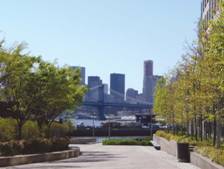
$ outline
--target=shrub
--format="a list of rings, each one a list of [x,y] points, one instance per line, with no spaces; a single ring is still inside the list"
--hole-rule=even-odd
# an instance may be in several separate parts
[[[53,137],[59,138],[68,136],[69,132],[70,132],[70,128],[69,125],[68,125],[65,123],[63,123],[53,122],[49,130],[49,136],[55,138]]]
[[[202,154],[202,155],[207,157],[213,161],[219,164],[224,166],[224,149],[217,149],[211,146],[200,146],[202,147],[197,147],[197,149],[196,149],[198,153]]]
[[[69,144],[70,142],[68,138],[56,138],[58,139],[53,139],[52,142],[52,151],[56,151],[65,150],[69,148]]]
[[[9,156],[19,154],[21,153],[24,147],[23,143],[20,141],[12,141],[8,142],[0,143],[0,155],[7,156]]]
[[[16,120],[8,118],[9,119],[4,118],[0,118],[0,141],[7,141],[15,139],[16,135],[16,124],[17,126]]]
[[[0,144],[0,156],[8,156],[22,154],[33,154],[49,152],[54,151],[60,151],[68,149],[69,141],[69,139],[67,138],[61,138],[50,140],[52,139],[45,139],[37,138],[35,139],[26,140],[16,141],[12,141],[1,143]]]
[[[40,135],[41,135],[38,127],[37,122],[31,121],[27,121],[24,125],[22,129],[22,138],[25,139],[32,139],[40,137]]]
[[[47,139],[43,139],[37,138],[38,139],[33,139],[25,141],[24,142],[24,146],[23,153],[28,154],[36,153],[40,153],[49,152],[50,151],[52,147],[52,143],[51,140]]]
[[[68,129],[69,129],[68,134],[70,135],[74,132],[75,128],[75,127],[71,121],[69,120],[67,121],[63,124],[67,125]]]
[[[152,146],[151,141],[152,140],[144,139],[111,139],[109,140],[103,140],[103,145],[137,145],[148,146]]]
[[[166,138],[164,139],[170,140],[172,136],[172,135],[163,131],[157,131],[156,134],[156,136]]]

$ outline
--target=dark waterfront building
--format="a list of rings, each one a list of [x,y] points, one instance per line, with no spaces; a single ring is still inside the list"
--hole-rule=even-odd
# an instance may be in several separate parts
[[[110,76],[110,93],[115,100],[116,101],[124,101],[125,95],[125,76],[124,74],[112,73]]]

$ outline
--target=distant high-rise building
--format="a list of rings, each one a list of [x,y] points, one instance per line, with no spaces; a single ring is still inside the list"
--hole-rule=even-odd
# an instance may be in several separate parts
[[[208,22],[213,19],[214,19],[218,16],[219,12],[219,8],[220,10],[219,6],[220,0],[202,0],[201,7],[201,20],[202,18],[203,22],[204,20],[207,27]]]
[[[85,67],[76,66],[72,66],[72,68],[77,69],[81,70],[80,71],[81,79],[81,84],[85,85],[85,83],[86,71]]]
[[[120,101],[124,101],[125,95],[125,76],[124,74],[112,73],[110,76],[110,93],[114,98],[115,100]]]
[[[88,79],[88,86],[89,90],[87,95],[88,99],[89,100],[94,101],[98,101],[101,94],[101,91],[99,90],[102,90],[102,79],[101,81],[100,77],[96,76],[89,76]]]
[[[143,88],[143,96],[146,102],[152,103],[153,101],[153,89],[154,85],[153,74],[153,62],[152,60],[148,60],[144,62],[144,73]]]
[[[100,87],[98,86],[102,85],[102,82],[99,76],[89,76],[88,79],[88,87],[91,88]]]
[[[144,76],[153,76],[153,61],[152,60],[148,60],[144,62]]]

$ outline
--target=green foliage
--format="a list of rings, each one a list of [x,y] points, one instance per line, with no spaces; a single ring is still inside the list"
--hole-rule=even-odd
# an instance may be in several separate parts
[[[49,136],[54,138],[55,137],[59,138],[61,137],[65,137],[69,135],[71,130],[72,130],[70,124],[68,123],[63,123],[53,122],[49,130]]]
[[[52,141],[48,139],[44,139],[38,138],[36,139],[32,139],[25,141],[24,142],[24,146],[23,153],[27,154],[31,154],[40,153],[49,152],[51,150],[52,146]]]
[[[103,140],[103,145],[137,145],[148,146],[152,146],[151,141],[151,139],[145,138],[147,139],[143,139],[137,138],[139,139],[115,139]]]
[[[223,122],[224,110],[224,59],[224,1],[222,1],[220,17],[210,22],[209,29],[205,31],[204,27],[199,27],[199,37],[198,42],[191,47],[189,49],[175,69],[164,78],[159,81],[156,88],[155,96],[154,111],[159,119],[164,120],[172,130],[173,133],[181,132],[185,134],[193,136],[197,139],[203,140],[213,137],[213,144],[220,148],[221,140],[221,131],[220,129]],[[212,133],[208,128],[203,128],[204,124],[212,124]],[[188,130],[191,126],[191,131]]]
[[[13,119],[6,119],[0,118],[0,141],[8,141],[14,139],[15,139],[16,135],[15,132],[16,134],[16,124],[17,124],[15,120]]]
[[[52,151],[59,151],[68,149],[68,147],[70,142],[69,138],[64,137],[62,138],[53,139],[52,142]]]
[[[54,151],[58,151],[67,150],[68,148],[69,143],[69,139],[65,138],[50,139],[36,138],[34,139],[33,139],[17,141],[1,142],[0,145],[0,156],[9,156],[21,154],[33,154],[50,152]]]
[[[197,148],[197,152],[207,157],[213,161],[223,166],[224,166],[224,148],[222,149],[217,149],[212,146],[201,146]]]
[[[20,154],[23,152],[24,146],[22,141],[8,141],[10,142],[6,142],[0,143],[0,156],[10,156]]]
[[[37,57],[22,53],[23,45],[19,45],[16,47],[9,50],[4,49],[1,43],[0,50],[0,83],[2,87],[0,91],[1,101],[6,103],[10,103],[10,116],[17,120],[17,138],[22,139],[22,128],[26,121],[31,120],[37,121],[39,126],[47,124],[50,125],[61,113],[73,111],[82,101],[83,96],[86,91],[86,87],[82,86],[80,80],[80,72],[71,68],[66,66],[62,67],[58,67],[57,65],[43,61],[41,57]]]
[[[37,138],[41,136],[41,134],[39,130],[39,128],[37,122],[35,122],[30,120],[28,121],[23,125],[22,130],[22,139],[27,139],[25,140]]]
[[[182,134],[175,134],[169,133],[165,131],[157,131],[156,134],[156,136],[164,138],[170,141],[173,140],[179,143],[189,143],[190,145],[197,146],[211,146],[212,144],[213,143],[209,140],[199,141],[197,140],[193,137]]]

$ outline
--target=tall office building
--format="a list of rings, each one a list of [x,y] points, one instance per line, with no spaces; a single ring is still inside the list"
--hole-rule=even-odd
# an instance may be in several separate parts
[[[102,92],[99,90],[102,90],[102,79],[101,81],[100,77],[96,76],[89,76],[88,79],[88,86],[89,90],[87,96],[89,101],[99,101],[100,97]]]
[[[125,76],[124,74],[112,73],[110,76],[110,93],[116,101],[124,101],[125,95]]]
[[[143,88],[143,96],[146,102],[152,103],[153,101],[153,90],[154,86],[153,69],[153,62],[152,60],[148,60],[144,62],[144,71]]]
[[[207,25],[209,21],[216,18],[219,14],[219,6],[220,0],[202,0],[201,7],[201,18],[204,22],[205,20],[206,27],[209,26]]]
[[[76,66],[72,66],[72,68],[77,69],[81,70],[80,71],[81,79],[81,84],[85,85],[85,83],[86,71],[85,67]]]
[[[144,62],[144,76],[153,76],[153,61],[152,60],[148,60]]]

